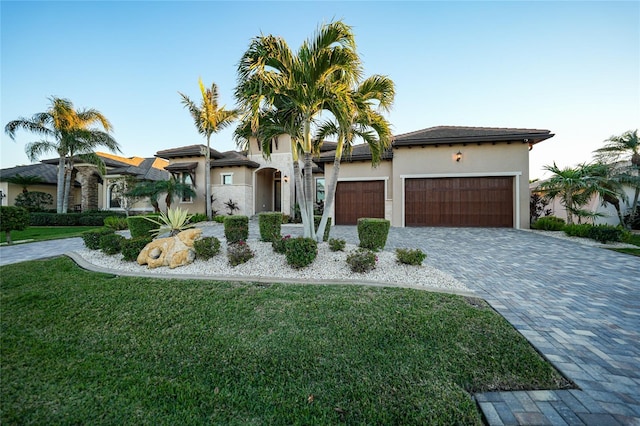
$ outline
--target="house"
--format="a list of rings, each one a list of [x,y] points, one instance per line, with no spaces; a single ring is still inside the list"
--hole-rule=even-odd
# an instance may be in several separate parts
[[[98,152],[96,153],[103,161],[106,168],[106,174],[102,175],[95,165],[83,163],[81,159],[75,159],[74,170],[72,177],[73,185],[70,195],[69,207],[75,211],[106,209],[124,211],[121,180],[126,176],[132,176],[139,180],[168,180],[169,174],[164,168],[168,163],[165,159],[133,157],[128,158],[106,153]],[[23,190],[21,186],[6,181],[6,179],[17,175],[24,176],[39,176],[43,182],[35,185],[29,185],[28,190],[44,192],[52,195],[54,202],[53,207],[55,210],[56,198],[58,159],[48,159],[36,164],[21,166],[0,170],[0,189],[3,195],[2,200],[2,205],[14,205],[16,196]],[[147,200],[141,200],[132,206],[127,206],[132,212],[144,212],[153,210]]]
[[[383,153],[381,162],[375,168],[371,166],[371,154],[367,145],[355,145],[350,155],[342,159],[331,216],[337,225],[355,224],[359,217],[387,218],[395,227],[416,226],[488,227],[529,228],[529,152],[536,144],[554,136],[549,130],[532,129],[437,126],[396,136],[391,148]],[[210,148],[210,171],[205,170],[206,146],[201,144],[185,146],[159,151],[150,160],[137,157],[125,158],[99,152],[109,170],[103,178],[98,175],[96,170],[77,164],[80,188],[97,187],[97,201],[88,201],[88,195],[75,199],[82,209],[96,205],[104,209],[123,210],[117,179],[127,176],[150,180],[167,179],[169,175],[194,187],[197,197],[180,199],[176,204],[192,213],[205,213],[205,202],[211,202],[213,211],[222,214],[228,214],[230,205],[238,207],[233,213],[251,216],[265,211],[279,211],[287,215],[293,215],[296,198],[292,166],[291,139],[287,134],[271,140],[270,159],[265,159],[257,140],[251,139],[246,151],[220,151]],[[315,202],[324,203],[325,189],[332,175],[336,143],[324,142],[319,155],[314,159],[313,176]],[[210,174],[212,200],[205,200],[205,175]],[[141,211],[151,210],[147,202],[140,202],[134,207]]]
[[[371,155],[366,145],[354,146],[350,156],[342,160],[335,201],[331,216],[338,225],[355,224],[359,217],[376,217],[389,219],[393,226],[465,226],[529,228],[529,152],[535,144],[553,137],[549,130],[527,129],[438,126],[396,136],[391,149],[385,152],[379,165],[371,167]],[[252,215],[265,211],[279,211],[291,215],[295,202],[290,137],[283,135],[272,141],[270,160],[265,159],[256,140],[251,140],[248,152],[219,152],[211,149],[211,177],[213,209],[224,214],[224,203],[231,201],[239,206],[238,214]],[[192,182],[199,194],[204,194],[204,145],[194,145],[156,152],[156,156],[167,159],[170,165],[165,168],[184,182]],[[319,203],[324,201],[325,186],[332,175],[335,143],[325,142],[321,153],[314,161],[315,200]],[[199,196],[194,200],[183,200],[191,212],[204,212],[204,196]]]

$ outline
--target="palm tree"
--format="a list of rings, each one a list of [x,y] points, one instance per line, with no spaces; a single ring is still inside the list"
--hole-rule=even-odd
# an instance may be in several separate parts
[[[630,130],[619,136],[612,136],[605,141],[605,146],[595,151],[596,159],[609,164],[627,160],[630,161],[630,165],[626,169],[619,172],[617,178],[635,189],[634,197],[632,202],[629,223],[632,223],[638,211],[638,202],[640,198],[640,141],[638,137],[638,129],[632,131]]]
[[[602,177],[601,164],[581,164],[574,168],[568,167],[561,169],[555,163],[551,166],[545,166],[544,169],[553,173],[552,177],[540,184],[539,189],[542,193],[551,199],[559,197],[562,205],[565,207],[567,215],[567,224],[574,224],[573,217],[575,215],[579,217],[588,216],[594,216],[595,214],[582,209],[594,195],[599,194],[602,198],[619,195],[615,190],[612,190],[606,177]]]
[[[374,110],[376,103],[379,110],[388,111],[393,103],[395,92],[393,81],[384,76],[375,75],[363,81],[351,94],[352,100],[344,111],[333,111],[338,123],[332,120],[324,123],[319,129],[316,135],[316,141],[321,141],[330,136],[337,136],[337,143],[333,166],[333,175],[330,179],[326,194],[324,211],[317,232],[317,239],[323,235],[334,200],[342,156],[350,154],[353,142],[356,137],[360,137],[368,144],[372,157],[372,165],[376,166],[379,162],[384,151],[391,145],[392,137],[389,123],[378,111]]]
[[[196,193],[191,186],[171,177],[171,179],[159,181],[142,181],[135,185],[127,194],[128,196],[139,197],[149,197],[150,201],[153,206],[156,213],[160,212],[158,201],[160,194],[166,194],[165,201],[167,211],[168,211],[175,197],[195,197]]]
[[[36,185],[45,182],[40,176],[32,175],[27,175],[23,176],[19,174],[14,175],[14,176],[6,178],[5,181],[18,185],[22,186],[22,193],[27,194],[28,192],[28,186]]]
[[[199,79],[199,85],[202,99],[199,107],[185,95],[179,92],[182,98],[182,102],[189,111],[193,119],[198,132],[206,137],[207,143],[207,149],[205,153],[205,200],[211,200],[210,169],[210,141],[211,135],[226,127],[239,116],[239,111],[235,110],[227,110],[224,106],[218,107],[218,98],[219,98],[217,85],[213,82],[210,89],[206,89],[201,79]],[[206,202],[206,215],[210,221],[212,218],[212,211],[211,202]]]
[[[31,119],[21,118],[9,122],[5,127],[5,132],[15,141],[16,130],[22,129],[42,136],[46,139],[28,143],[25,150],[30,160],[35,161],[42,155],[48,152],[56,152],[59,156],[57,186],[57,213],[63,213],[67,212],[74,158],[79,156],[95,164],[102,164],[100,159],[92,152],[98,147],[103,146],[114,152],[119,152],[119,146],[109,133],[112,129],[111,124],[102,113],[94,109],[75,110],[71,101],[65,99],[50,97],[51,106],[46,112],[36,113]],[[105,131],[96,129],[93,125],[100,125]]]
[[[313,146],[311,134],[314,121],[323,111],[328,111],[331,105],[349,102],[349,88],[360,78],[361,66],[356,50],[354,36],[350,27],[339,21],[320,26],[313,39],[304,41],[298,52],[292,52],[284,39],[272,35],[255,37],[243,56],[238,67],[239,83],[236,89],[236,97],[243,109],[248,115],[252,130],[256,133],[259,120],[263,112],[271,110],[279,114],[278,106],[286,106],[284,113],[296,118],[291,121],[301,123],[302,138],[300,142],[304,167],[304,182],[300,175],[296,175],[296,186],[302,186],[299,190],[302,196],[299,200],[304,227],[304,236],[315,238],[313,222],[313,195],[312,164]]]

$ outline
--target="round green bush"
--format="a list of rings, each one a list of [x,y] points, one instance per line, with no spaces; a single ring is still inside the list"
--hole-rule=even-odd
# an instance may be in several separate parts
[[[125,240],[121,242],[121,251],[123,256],[123,260],[132,262],[137,260],[138,255],[139,255],[143,248],[153,240],[151,236],[145,237],[138,237]]]
[[[340,239],[332,238],[328,240],[328,244],[331,251],[343,251],[346,246],[346,241],[343,239]]]
[[[105,227],[97,230],[87,231],[82,233],[82,237],[85,247],[91,250],[96,250],[100,249],[100,240],[102,236],[115,233],[115,229]]]
[[[397,248],[396,251],[396,258],[398,263],[406,264],[411,265],[421,265],[424,260],[427,256],[422,250],[418,249],[405,249]]]
[[[311,264],[317,256],[317,243],[314,239],[300,237],[288,239],[285,245],[286,249],[285,253],[287,262],[292,267],[297,269],[305,267]]]
[[[556,231],[560,231],[564,229],[565,224],[565,220],[554,216],[545,216],[547,217],[542,217],[535,221],[531,226],[532,228],[537,230]]]
[[[135,216],[131,216],[127,218],[128,227],[130,231],[132,238],[141,237],[146,237],[151,235],[151,231],[153,231],[159,228],[159,225],[148,219],[156,219],[160,216],[154,213],[153,215]]]
[[[357,224],[357,229],[360,243],[359,247],[375,251],[382,250],[386,244],[387,239],[390,226],[390,222],[386,219],[370,218],[359,218]]]
[[[362,273],[368,272],[375,268],[377,260],[378,260],[376,255],[373,251],[366,249],[360,248],[353,252],[348,255],[346,261],[350,268],[353,272]]]
[[[200,259],[207,260],[219,254],[221,248],[221,244],[219,239],[215,237],[204,237],[194,242],[194,247],[196,258]]]
[[[122,242],[127,239],[120,234],[110,233],[112,234],[107,234],[100,237],[100,248],[102,252],[108,255],[113,255],[121,252]]]

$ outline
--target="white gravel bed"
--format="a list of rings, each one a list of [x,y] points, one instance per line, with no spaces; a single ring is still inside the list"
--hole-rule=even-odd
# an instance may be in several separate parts
[[[595,240],[588,238],[584,238],[572,236],[568,236],[564,231],[551,231],[537,230],[531,229],[527,231],[529,231],[537,234],[559,239],[567,240],[581,244],[593,247],[606,248],[638,248],[637,246],[625,243],[619,242],[610,242],[606,244],[601,243]]]
[[[318,244],[318,257],[310,266],[296,270],[288,265],[284,256],[273,252],[271,244],[253,240],[247,241],[256,256],[243,264],[233,267],[229,265],[226,253],[226,242],[221,238],[221,253],[207,261],[197,259],[191,264],[172,269],[165,267],[150,269],[145,265],[139,265],[135,262],[122,261],[122,254],[107,256],[99,250],[80,249],[74,252],[88,263],[111,270],[116,274],[120,272],[169,275],[190,275],[217,277],[238,277],[244,279],[272,279],[275,283],[280,279],[288,280],[321,282],[326,281],[332,282],[369,283],[391,284],[406,287],[421,287],[439,289],[452,292],[471,292],[466,286],[448,274],[428,265],[428,258],[419,266],[398,264],[395,259],[395,252],[384,251],[377,254],[378,260],[375,270],[362,274],[352,272],[346,262],[347,255],[358,247],[347,244],[344,252],[332,252],[326,243]]]

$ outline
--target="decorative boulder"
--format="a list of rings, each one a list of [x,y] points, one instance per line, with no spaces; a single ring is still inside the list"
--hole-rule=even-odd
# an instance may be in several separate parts
[[[200,237],[202,230],[193,228],[183,231],[173,237],[163,238],[157,239],[146,245],[137,257],[138,264],[142,265],[147,264],[149,268],[155,268],[159,266],[168,266],[172,269],[178,266],[182,266],[193,262],[195,258],[194,241]]]

